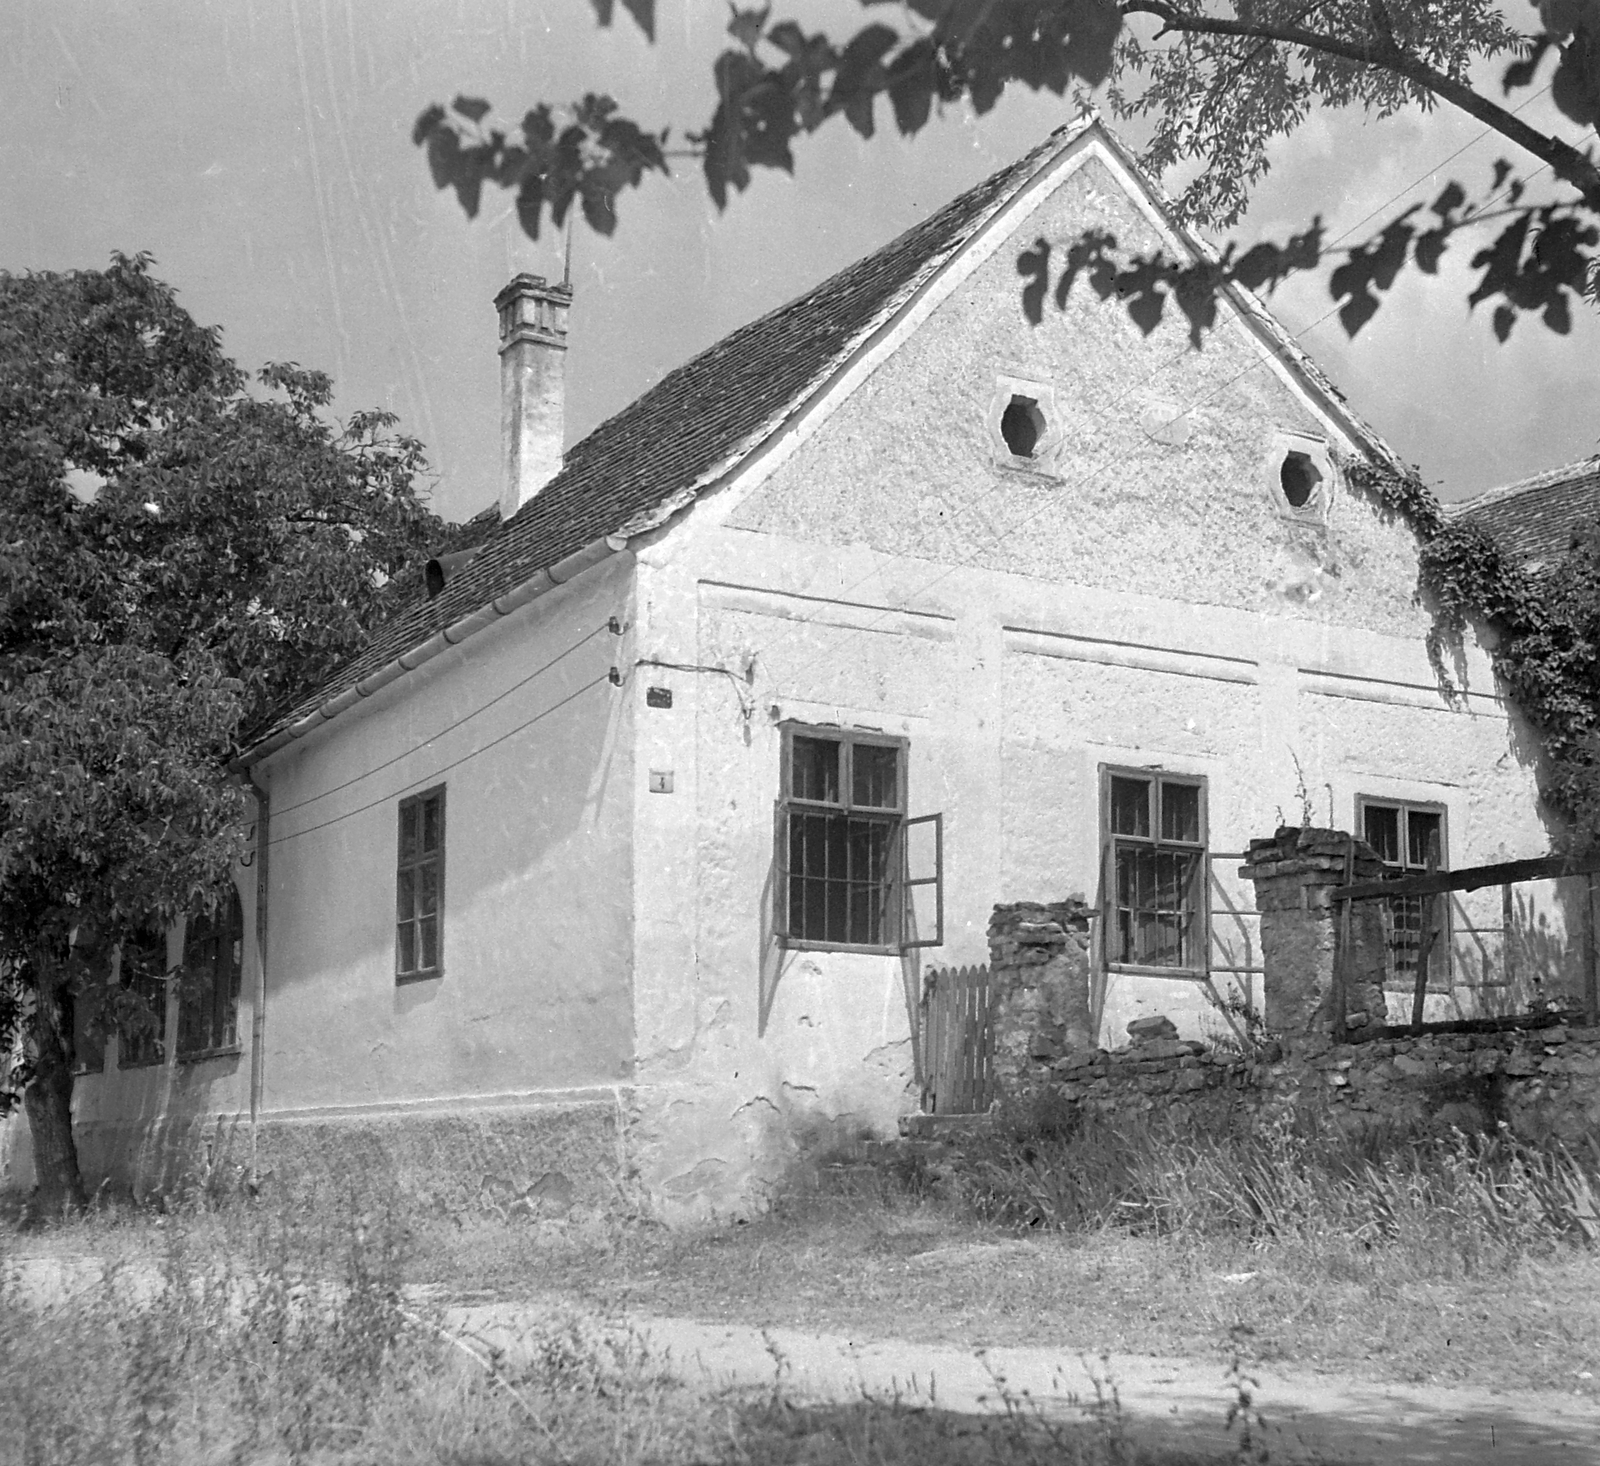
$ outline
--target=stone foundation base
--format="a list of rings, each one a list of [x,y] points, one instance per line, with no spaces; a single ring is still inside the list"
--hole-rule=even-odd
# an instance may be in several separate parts
[[[152,1121],[89,1122],[77,1128],[80,1163],[88,1190],[143,1197],[198,1188],[225,1193],[250,1180],[265,1194],[366,1198],[395,1196],[408,1204],[447,1215],[477,1212],[534,1218],[631,1214],[641,1207],[626,1155],[623,1095],[535,1098],[500,1104],[263,1116],[253,1130],[247,1117],[214,1115]],[[25,1134],[11,1120],[1,1185],[12,1191],[30,1190],[34,1179]]]

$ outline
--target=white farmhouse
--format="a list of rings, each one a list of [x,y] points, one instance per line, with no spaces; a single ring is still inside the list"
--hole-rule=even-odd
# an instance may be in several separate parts
[[[1165,1012],[1190,1036],[1222,1028],[1216,995],[1249,987],[1253,950],[1236,852],[1301,813],[1384,840],[1395,863],[1469,865],[1546,851],[1527,741],[1476,643],[1465,648],[1466,695],[1442,697],[1425,653],[1415,531],[1391,494],[1399,464],[1257,302],[1233,291],[1201,352],[1172,318],[1147,335],[1085,279],[1030,323],[1018,257],[1105,228],[1127,249],[1198,250],[1118,142],[1096,121],[1063,131],[873,255],[715,345],[561,455],[567,289],[520,275],[498,297],[504,390],[505,483],[478,546],[430,566],[430,594],[393,619],[362,656],[262,734],[244,760],[263,800],[236,918],[200,931],[202,998],[170,1005],[163,1044],[119,1045],[79,1085],[79,1130],[88,1174],[153,1183],[202,1124],[264,1170],[392,1174],[450,1206],[487,1193],[538,1210],[601,1202],[617,1186],[669,1216],[749,1206],[805,1143],[893,1129],[920,1102],[919,1009],[927,970],[981,963],[993,904],[1081,893],[1094,907],[1098,1026],[1113,1043],[1133,1017]]]

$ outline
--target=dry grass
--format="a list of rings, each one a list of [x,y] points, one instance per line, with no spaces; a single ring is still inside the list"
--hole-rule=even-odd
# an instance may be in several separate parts
[[[510,1227],[484,1219],[431,1225],[422,1251],[427,1278],[464,1297],[580,1297],[595,1307],[843,1333],[858,1339],[902,1337],[969,1347],[1011,1345],[1216,1358],[1238,1327],[1250,1330],[1261,1361],[1379,1381],[1600,1392],[1600,1252],[1585,1243],[1583,1229],[1550,1218],[1566,1183],[1544,1155],[1506,1145],[1485,1151],[1461,1140],[1420,1151],[1401,1144],[1356,1156],[1287,1134],[1262,1140],[1254,1154],[1151,1135],[1033,1135],[983,1148],[938,1189],[914,1169],[850,1165],[824,1169],[751,1224],[690,1233]]]
[[[797,1405],[775,1388],[756,1396],[698,1391],[679,1383],[634,1344],[568,1327],[555,1313],[516,1367],[466,1349],[403,1292],[405,1248],[417,1239],[394,1211],[305,1197],[295,1204],[186,1208],[164,1215],[112,1209],[44,1232],[0,1231],[0,1264],[21,1251],[68,1265],[68,1287],[52,1302],[0,1290],[0,1460],[24,1466],[75,1466],[79,1463],[326,1463],[330,1466],[507,1466],[523,1462],[835,1466],[963,1466],[973,1463],[1182,1466],[1205,1459],[1187,1451],[1138,1450],[1126,1438],[1114,1408],[1062,1424],[1023,1411],[982,1421],[875,1400],[822,1409]]]

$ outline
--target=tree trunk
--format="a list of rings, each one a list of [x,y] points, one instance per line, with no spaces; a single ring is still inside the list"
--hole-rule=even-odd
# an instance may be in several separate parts
[[[23,1095],[31,1133],[37,1189],[36,1203],[45,1216],[56,1217],[69,1210],[82,1210],[87,1204],[72,1128],[71,1109],[73,1078],[70,1031],[63,1032],[65,1013],[60,990],[41,985],[29,1027],[34,1073]]]

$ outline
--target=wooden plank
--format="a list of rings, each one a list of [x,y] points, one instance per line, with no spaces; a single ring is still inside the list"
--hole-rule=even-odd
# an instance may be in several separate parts
[[[1416,961],[1417,965],[1414,986],[1411,1025],[1414,1034],[1421,1031],[1428,985],[1429,969],[1434,941],[1435,907],[1439,895],[1424,897],[1421,920],[1422,928]]]
[[[1571,858],[1554,855],[1382,881],[1363,882],[1336,888],[1329,894],[1332,900],[1360,900],[1380,897],[1425,896],[1449,892],[1476,890],[1486,886],[1545,879],[1557,879],[1600,872],[1600,853],[1582,858]]]
[[[1597,939],[1595,904],[1595,877],[1590,873],[1586,883],[1586,895],[1584,1005],[1586,1023],[1593,1025],[1600,1021],[1600,970],[1596,967],[1600,960],[1600,943]]]

